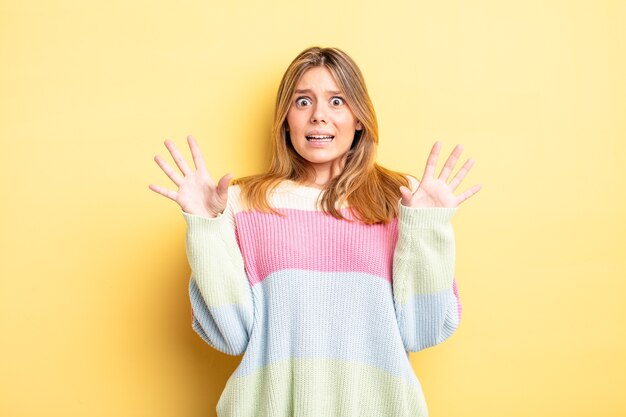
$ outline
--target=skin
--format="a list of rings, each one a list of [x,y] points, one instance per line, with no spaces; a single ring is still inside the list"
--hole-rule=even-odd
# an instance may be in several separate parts
[[[363,129],[343,98],[330,72],[324,67],[314,67],[305,72],[296,87],[292,106],[288,112],[287,119],[291,140],[297,152],[310,163],[315,176],[310,180],[309,186],[322,187],[342,170],[356,130]],[[187,137],[195,167],[195,171],[189,166],[176,147],[169,139],[164,142],[180,171],[173,169],[159,154],[153,159],[179,189],[175,191],[153,184],[148,185],[151,190],[174,201],[187,213],[213,218],[223,212],[227,203],[227,189],[233,174],[226,174],[216,183],[208,173],[199,146],[192,136]],[[459,143],[448,157],[440,174],[436,176],[435,171],[442,144],[438,140],[432,147],[418,189],[413,194],[407,187],[400,187],[402,205],[414,208],[439,207],[457,207],[480,190],[482,185],[475,185],[459,195],[453,194],[474,164],[474,160],[469,157],[455,176],[451,175],[464,147]],[[335,137],[328,143],[312,143],[305,138],[313,131],[322,131]]]
[[[478,192],[482,188],[480,184],[475,185],[468,190],[455,197],[454,192],[463,180],[475,162],[472,158],[467,159],[462,167],[450,181],[451,174],[458,160],[463,149],[463,144],[457,144],[445,163],[443,168],[438,177],[434,176],[441,147],[441,143],[438,140],[433,146],[427,160],[427,163],[420,183],[414,194],[406,187],[402,186],[400,189],[402,196],[401,202],[404,206],[416,208],[433,207],[457,207],[463,202]]]
[[[314,174],[307,185],[320,188],[343,170],[346,162],[347,154],[352,144],[356,130],[361,130],[362,126],[353,113],[329,70],[325,66],[311,68],[304,73],[297,84],[292,99],[292,104],[287,115],[288,128],[292,144],[299,155],[309,162]],[[330,142],[309,141],[306,136],[312,134],[327,134],[335,136]]]
[[[183,175],[175,170],[157,154],[154,159],[159,166],[179,189],[175,191],[153,184],[148,185],[150,189],[176,202],[182,210],[188,213],[212,218],[223,212],[227,203],[227,191],[229,183],[233,176],[231,173],[225,174],[216,184],[207,171],[199,146],[193,136],[188,136],[187,140],[191,151],[196,170],[191,169],[176,147],[169,139],[163,142]]]

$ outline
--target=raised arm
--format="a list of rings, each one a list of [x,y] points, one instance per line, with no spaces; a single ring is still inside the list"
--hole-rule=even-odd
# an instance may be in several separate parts
[[[173,143],[166,140],[165,144],[183,175],[171,168],[160,156],[155,156],[155,161],[178,187],[176,191],[150,184],[150,189],[178,203],[187,224],[186,243],[186,253],[192,272],[189,283],[189,293],[192,310],[192,327],[207,343],[216,349],[227,354],[238,355],[244,352],[248,343],[254,319],[254,313],[251,288],[245,272],[243,261],[236,239],[232,206],[238,198],[235,188],[227,186],[232,176],[228,174],[224,176],[215,184],[207,171],[199,148],[193,137],[189,136],[188,141],[197,171],[191,169]]]
[[[394,255],[393,274],[393,293],[397,319],[402,339],[407,351],[418,351],[442,342],[450,336],[458,327],[461,314],[461,304],[459,299],[455,275],[455,242],[451,219],[457,209],[459,204],[481,189],[478,184],[457,197],[453,193],[474,163],[470,158],[449,184],[447,182],[462,149],[461,145],[457,145],[447,161],[439,177],[435,178],[434,174],[441,143],[436,142],[431,151],[421,182],[414,181],[413,191],[401,186],[402,198],[400,202],[398,239]]]

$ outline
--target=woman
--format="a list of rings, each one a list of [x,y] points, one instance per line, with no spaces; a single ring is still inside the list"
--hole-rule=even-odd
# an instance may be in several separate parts
[[[421,387],[410,365],[409,354],[445,341],[457,328],[461,312],[454,275],[455,243],[450,219],[460,204],[481,189],[479,184],[459,195],[453,194],[473,164],[471,158],[448,183],[462,147],[456,145],[438,178],[434,176],[441,143],[434,143],[421,181],[382,167],[374,162],[378,135],[375,113],[361,73],[354,61],[340,49],[313,47],[300,52],[285,73],[278,90],[273,125],[273,157],[268,172],[236,180],[232,186],[230,173],[213,183],[194,137],[187,138],[196,168],[192,170],[170,140],[165,142],[182,175],[157,156],[155,160],[177,187],[176,191],[150,184],[152,190],[179,203],[187,225],[186,249],[192,272],[189,287],[194,329],[211,347],[231,355],[243,355],[242,361],[228,381],[217,405],[218,417],[278,416],[411,417],[429,415]]]

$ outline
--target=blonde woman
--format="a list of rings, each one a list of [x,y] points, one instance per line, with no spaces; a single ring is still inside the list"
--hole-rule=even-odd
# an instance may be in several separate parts
[[[479,184],[455,196],[455,192],[474,163],[469,158],[455,176],[451,175],[463,148],[457,144],[437,177],[435,172],[441,144],[435,142],[420,180],[385,168],[375,162],[378,133],[376,116],[360,70],[348,55],[339,49],[312,47],[301,52],[288,67],[279,86],[274,114],[272,159],[267,173],[233,180],[229,173],[215,183],[209,174],[195,138],[187,137],[196,170],[191,168],[171,141],[164,142],[180,172],[156,155],[156,162],[176,185],[177,191],[150,184],[150,189],[178,203],[187,225],[186,248],[191,271],[189,287],[194,329],[211,347],[230,355],[243,355],[242,361],[229,379],[216,407],[219,417],[287,416],[396,417],[428,416],[424,394],[409,361],[409,354],[443,342],[458,328],[461,312],[455,278],[455,240],[450,220],[460,204],[480,190]]]

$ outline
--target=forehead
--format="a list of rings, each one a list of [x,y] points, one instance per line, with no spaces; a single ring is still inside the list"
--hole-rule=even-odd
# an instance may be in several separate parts
[[[307,90],[315,92],[331,92],[336,93],[341,91],[330,71],[324,66],[317,66],[309,69],[303,74],[296,85],[296,93],[299,90]]]

